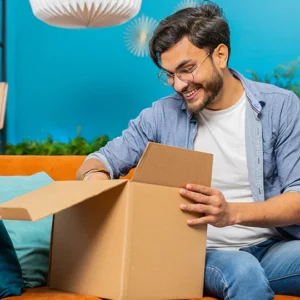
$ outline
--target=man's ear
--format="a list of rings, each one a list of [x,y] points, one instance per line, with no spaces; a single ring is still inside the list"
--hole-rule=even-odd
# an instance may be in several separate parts
[[[215,48],[213,56],[214,56],[214,61],[217,66],[221,69],[223,69],[227,67],[229,52],[228,48],[225,44],[221,44],[216,47],[218,48]]]

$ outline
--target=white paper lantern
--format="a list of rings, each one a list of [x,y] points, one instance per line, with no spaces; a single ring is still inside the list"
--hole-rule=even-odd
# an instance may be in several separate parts
[[[137,15],[140,9],[142,0],[29,0],[34,14],[37,18],[50,25],[66,28],[75,28],[98,27],[106,27],[125,23],[132,18]]]

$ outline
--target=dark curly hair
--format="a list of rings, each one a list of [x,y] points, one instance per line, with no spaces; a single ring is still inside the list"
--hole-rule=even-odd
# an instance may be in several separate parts
[[[228,47],[229,55],[230,57],[230,31],[228,23],[223,13],[223,11],[219,6],[208,1],[204,1],[198,6],[194,8],[185,8],[167,17],[161,21],[155,30],[153,35],[149,43],[149,47],[151,58],[158,67],[161,68],[160,60],[161,54],[168,50],[184,37],[188,38],[192,44],[202,49],[207,49],[211,52],[220,44],[224,44]]]

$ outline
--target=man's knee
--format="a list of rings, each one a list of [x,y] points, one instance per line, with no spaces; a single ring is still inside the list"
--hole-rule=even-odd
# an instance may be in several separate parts
[[[235,276],[240,275],[243,277],[244,274],[249,275],[249,271],[258,272],[263,272],[263,268],[261,266],[259,262],[254,256],[247,252],[237,251],[207,251],[206,266],[211,267],[219,270],[220,273],[227,275],[235,274]]]
[[[207,294],[221,297],[228,296],[230,299],[232,295],[244,295],[245,292],[254,297],[261,295],[268,295],[271,299],[273,294],[263,268],[255,257],[249,253],[240,251],[233,252],[219,251],[212,251],[212,253],[207,252],[207,261],[205,271],[205,289]]]
[[[240,251],[236,256],[236,258],[232,261],[227,263],[232,264],[232,265],[236,278],[241,281],[246,280],[248,281],[252,279],[256,279],[264,277],[266,277],[265,274],[264,270],[261,265],[259,261],[251,254],[247,252],[244,252]]]

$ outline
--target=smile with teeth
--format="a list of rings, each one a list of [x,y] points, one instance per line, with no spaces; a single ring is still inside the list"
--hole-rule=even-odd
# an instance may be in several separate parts
[[[189,97],[190,97],[200,89],[198,88],[195,89],[187,93],[184,93],[184,96]]]

